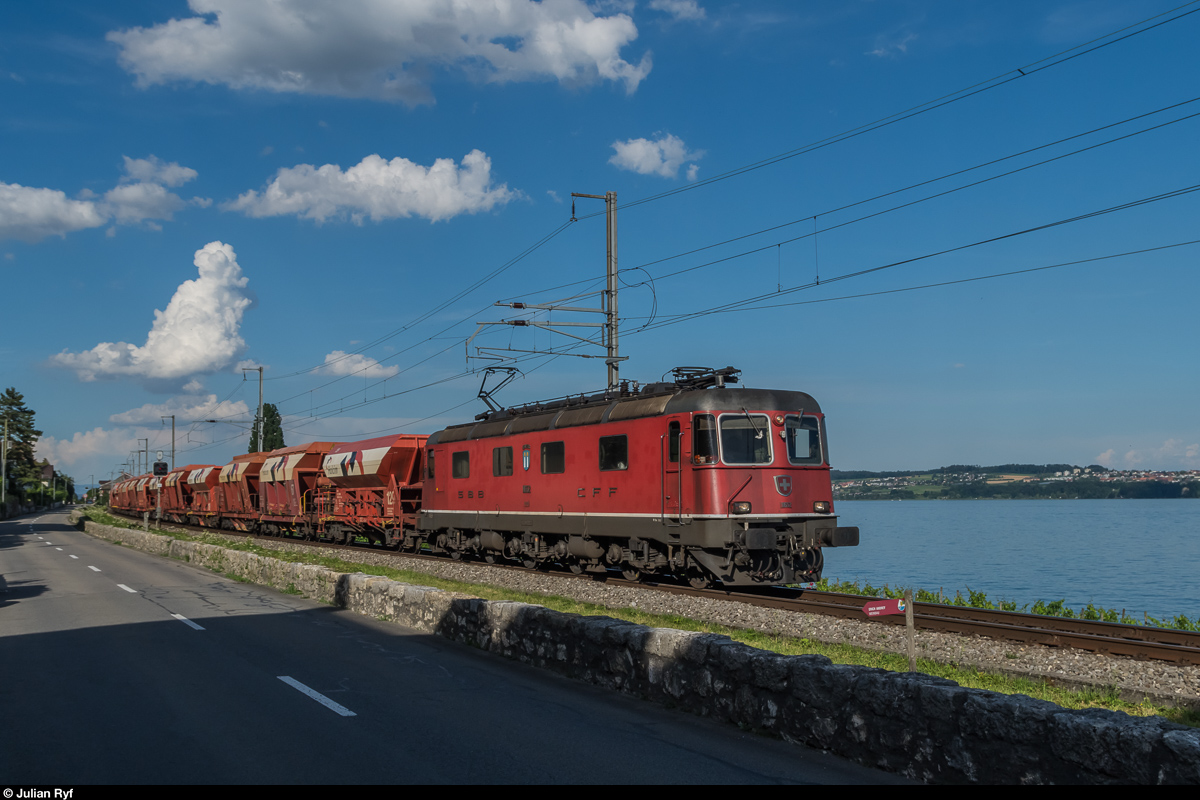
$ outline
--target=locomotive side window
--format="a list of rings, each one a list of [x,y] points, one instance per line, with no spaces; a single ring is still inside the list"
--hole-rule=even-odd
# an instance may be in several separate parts
[[[541,447],[541,474],[557,474],[565,472],[565,450],[564,441],[543,443]]]
[[[493,448],[493,476],[511,476],[513,473],[513,448],[509,445],[508,447]]]
[[[725,464],[766,464],[772,461],[770,438],[771,425],[766,415],[728,414],[720,418],[721,444]]]
[[[822,464],[823,460],[821,452],[819,422],[818,418],[810,416],[787,416],[785,424],[787,450],[789,462],[793,464]]]
[[[599,467],[601,471],[626,470],[628,466],[628,441],[626,435],[599,437]]]
[[[716,422],[714,416],[710,414],[695,415],[694,424],[693,459],[695,464],[716,464],[718,451],[716,433]]]
[[[468,478],[470,473],[469,458],[469,451],[461,451],[452,453],[452,478]]]
[[[433,480],[435,475],[435,453],[431,450],[427,450],[427,477],[431,480]]]
[[[672,463],[678,463],[680,459],[680,440],[681,426],[679,422],[671,422],[668,427],[669,451],[669,461]]]

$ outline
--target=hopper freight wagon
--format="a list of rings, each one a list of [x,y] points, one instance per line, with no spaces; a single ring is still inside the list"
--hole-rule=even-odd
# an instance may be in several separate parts
[[[322,469],[325,476],[318,482],[317,509],[320,531],[334,541],[348,542],[361,535],[373,542],[397,548],[403,544],[407,531],[415,530],[421,503],[420,477],[425,436],[405,434],[388,436],[357,442],[336,445],[324,458]]]
[[[221,468],[218,485],[219,505],[222,527],[235,530],[248,531],[256,529],[260,515],[260,476],[263,465],[270,455],[266,453],[254,453],[235,457],[232,462]]]
[[[260,531],[267,534],[298,534],[308,538],[315,538],[317,532],[315,494],[324,456],[337,443],[327,442],[316,442],[308,444],[283,448],[270,453],[260,470]]]
[[[220,467],[215,465],[203,465],[190,470],[187,475],[187,484],[190,491],[190,506],[185,510],[186,520],[192,524],[215,526],[214,522],[219,516],[216,488],[218,484]]]

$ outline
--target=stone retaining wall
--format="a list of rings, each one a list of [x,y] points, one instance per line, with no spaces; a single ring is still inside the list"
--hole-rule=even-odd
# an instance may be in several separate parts
[[[784,656],[740,644],[724,636],[651,628],[610,618],[560,613],[536,605],[490,601],[359,573],[350,574],[88,521],[86,532],[149,552],[184,560],[224,573],[459,641],[555,673],[766,733],[927,782],[972,783],[1200,783],[1200,731],[1157,718],[1139,718],[1104,710],[1067,710],[1046,701],[967,688],[930,676],[835,664],[823,656]]]

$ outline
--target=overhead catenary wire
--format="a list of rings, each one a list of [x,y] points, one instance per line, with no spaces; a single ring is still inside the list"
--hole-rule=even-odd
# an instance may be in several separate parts
[[[1058,220],[952,247],[832,277],[820,282],[824,285],[866,275],[936,257],[1045,230],[1152,203],[1183,196],[1200,190],[1200,183]],[[653,330],[710,314],[731,310],[770,298],[815,287],[815,282],[783,289],[763,295],[759,295],[704,309],[668,316],[651,324],[643,325],[638,331]],[[387,399],[471,375],[472,371],[465,371],[442,379],[372,399],[346,404],[349,395],[322,404],[318,409],[340,404],[337,409],[324,413],[313,413],[313,418],[325,418],[377,403]],[[567,352],[568,347],[558,351],[551,350],[538,355],[549,355]],[[458,345],[452,344],[440,352],[444,352]],[[382,380],[371,385],[379,385]]]
[[[667,197],[682,191],[687,191],[719,180],[723,180],[753,169],[758,169],[788,158],[795,157],[818,147],[822,147],[866,132],[910,117],[955,101],[1006,83],[1010,80],[1015,80],[1019,77],[1023,77],[1038,71],[1052,67],[1064,62],[1099,49],[1160,26],[1193,13],[1198,9],[1192,9],[1167,19],[1161,18],[1194,5],[1200,0],[1193,0],[1193,2],[1186,3],[1171,10],[1118,30],[1092,40],[1088,42],[1047,57],[1024,67],[1018,69],[1019,75],[1010,77],[1000,82],[1000,78],[1005,78],[1006,73],[986,81],[977,83],[958,92],[945,95],[933,101],[913,107],[903,112],[880,119],[859,128],[852,129],[827,140],[822,140],[778,155],[773,157],[755,162],[744,167],[721,174],[701,182],[654,195],[624,204],[622,208],[627,208]],[[547,241],[565,230],[568,224],[564,224],[525,251],[514,259],[498,268],[488,275],[480,279],[451,298],[433,307],[425,314],[401,327],[390,332],[357,349],[351,353],[347,353],[343,358],[348,358],[353,355],[360,354],[366,350],[418,325],[435,312],[442,310],[463,297],[468,293],[483,285],[494,277],[511,267],[511,266]],[[323,363],[314,367],[279,376],[272,376],[271,380],[277,380],[282,378],[311,373],[315,369],[327,366],[327,364]],[[645,327],[652,329],[663,324],[673,324],[677,321],[683,321],[683,318],[671,318],[655,324],[653,318],[655,314],[651,313],[652,320]],[[365,405],[395,396],[395,392],[390,395],[385,392],[382,397],[368,401],[364,401],[361,405]],[[324,408],[343,401],[351,395],[346,395],[346,397],[323,404],[316,408]],[[461,321],[443,329],[440,333],[445,333],[463,323]],[[318,388],[323,388],[347,376],[341,376],[336,380],[330,381]],[[290,400],[305,394],[310,394],[311,390],[293,396]],[[356,371],[361,372],[371,369],[369,365]],[[803,219],[815,218],[816,215],[806,215]],[[346,405],[347,410],[360,404]],[[1117,35],[1126,31],[1131,31],[1122,36]],[[1159,20],[1152,25],[1146,24],[1155,20]],[[417,364],[430,360],[427,357]],[[400,354],[394,354],[388,358],[394,358]],[[404,370],[411,369],[417,365],[412,365]],[[362,390],[356,388],[354,395]],[[433,336],[422,341],[427,342]],[[778,246],[778,242],[770,246]],[[407,352],[410,348],[406,348],[403,352]],[[463,373],[463,377],[471,373]],[[653,302],[657,303],[656,295]],[[794,288],[784,291],[794,291]],[[640,285],[627,283],[626,285]],[[425,384],[428,386],[437,384]],[[587,216],[598,216],[598,214]],[[747,235],[758,235],[757,233]],[[377,383],[370,386],[379,385]],[[830,282],[826,280],[821,282]],[[879,267],[882,269],[887,267]]]
[[[1166,19],[1161,18],[1196,5],[1200,0],[1190,0],[1189,2],[1094,38],[1088,41],[1030,63],[1006,71],[995,76],[909,108],[802,146],[704,179],[622,204],[624,210],[700,188],[799,156],[911,118],[1051,68],[1186,17],[1200,10],[1193,8]],[[579,216],[580,220],[601,215],[602,211]]]
[[[1074,216],[944,249],[844,274],[823,280],[820,285],[832,283],[874,273],[960,251],[1074,223],[1164,200],[1176,198],[1200,191],[1200,184],[1193,185]],[[745,305],[765,299],[816,287],[816,282],[785,288],[781,291],[762,294],[705,309],[669,316],[646,329],[652,330],[709,314]]]
[[[1200,240],[1191,240],[1118,253],[1092,257],[1042,266],[918,285],[836,297],[821,298],[783,303],[767,303],[766,300],[773,299],[776,295],[765,295],[764,304],[719,310],[710,313],[735,313],[747,311],[757,311],[854,299],[901,293],[1032,273],[1160,251],[1181,247],[1200,244]]]
[[[571,220],[561,224],[556,228],[503,264],[446,300],[429,308],[425,312],[409,322],[336,359],[278,376],[273,376],[269,380],[277,380],[311,373],[362,353],[418,325],[458,300],[473,292],[494,278],[502,274],[558,236],[570,226]],[[370,367],[365,367],[355,372],[364,370]]]
[[[913,117],[1051,68],[1191,15],[1200,10],[1193,8],[1200,0],[1188,2],[1053,54],[903,110],[819,140],[693,183],[624,203],[621,209],[629,209],[699,188],[766,167]],[[571,223],[567,222],[554,229],[510,260],[446,300],[431,307],[419,317],[335,359],[266,379],[277,380],[300,376],[337,363],[362,353],[412,328],[500,275],[562,233]],[[583,219],[601,215],[603,211],[577,217]],[[357,371],[369,369],[369,365]]]
[[[1200,239],[1198,239],[1091,257],[1035,267],[898,288],[829,298],[821,298],[783,303],[773,303],[733,309],[713,313],[734,313],[744,311],[757,311],[778,308],[881,296],[1014,276],[1029,274],[1056,269],[1093,263],[1187,246],[1200,245]],[[526,374],[540,369],[559,357],[583,345],[577,342],[568,344],[559,349],[541,353],[536,356],[526,356],[513,359],[515,363],[539,357],[546,357],[543,363],[525,370]],[[433,419],[469,403],[476,398],[471,399],[429,416],[424,419]],[[640,328],[631,332],[631,336],[643,332]],[[769,294],[764,299],[773,299],[778,295]],[[857,274],[866,274],[873,270],[867,270]],[[468,377],[464,374],[458,377]]]
[[[1042,150],[1138,120],[1198,102],[1200,97],[1195,97],[1017,152],[835,207],[678,253],[654,259],[622,270],[637,270],[727,245],[810,221],[815,225],[813,231],[673,272],[658,274],[657,279],[670,278],[729,260],[762,252],[778,246],[816,237],[820,234],[845,227],[1022,172],[1058,161],[1182,122],[1200,117],[1200,111],[1189,114],[994,175],[822,228],[816,229],[817,219],[856,207]],[[597,279],[589,278],[548,288],[541,292],[555,291],[583,284],[595,284]]]

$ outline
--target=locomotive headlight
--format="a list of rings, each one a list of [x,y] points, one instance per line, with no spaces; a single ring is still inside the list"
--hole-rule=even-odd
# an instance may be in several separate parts
[[[751,513],[751,502],[739,501],[731,504],[731,513],[736,515],[747,514]]]
[[[827,501],[814,501],[813,508],[814,513],[820,513],[825,514],[830,513],[831,502]]]

